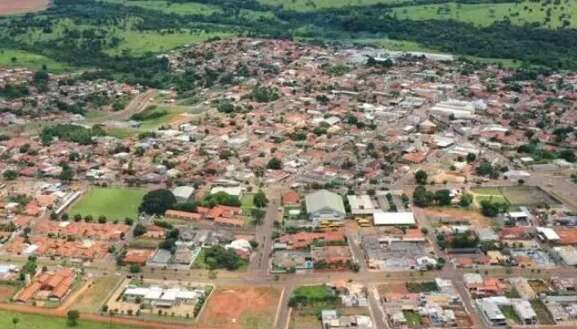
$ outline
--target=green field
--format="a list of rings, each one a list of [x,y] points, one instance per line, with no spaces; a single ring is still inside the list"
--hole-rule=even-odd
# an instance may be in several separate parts
[[[325,285],[314,285],[312,286],[302,286],[295,289],[292,296],[301,296],[305,297],[309,299],[317,300],[335,295],[332,289]]]
[[[66,319],[62,318],[44,316],[40,315],[19,313],[4,311],[0,311],[0,328],[5,329],[58,329],[69,328],[66,323]],[[76,327],[72,327],[78,329],[136,329],[136,327],[129,327],[124,325],[120,326],[83,320],[82,319],[82,315]],[[18,319],[18,323],[16,325],[12,322],[14,318]]]
[[[251,212],[254,207],[254,194],[252,193],[245,193],[241,199],[241,208],[245,216],[250,216]]]
[[[518,316],[515,312],[512,306],[506,305],[502,306],[500,306],[500,308],[504,316],[507,318],[508,322],[510,322],[516,324],[520,324],[521,322]]]
[[[160,11],[164,13],[186,15],[209,15],[220,12],[220,8],[216,6],[212,6],[199,3],[190,2],[184,3],[171,3],[167,1],[160,0],[142,1],[111,0],[102,0],[105,2],[121,4],[127,6],[134,6]]]
[[[419,327],[422,325],[421,316],[417,313],[415,311],[411,311],[405,310],[407,311],[403,311],[403,315],[404,315],[407,321],[407,325],[410,327],[415,328]]]
[[[11,67],[27,67],[34,70],[41,70],[45,64],[47,70],[53,73],[60,73],[73,70],[73,68],[65,64],[57,62],[47,57],[24,51],[11,49],[6,49],[4,50],[0,50],[0,67],[4,66]]]
[[[409,6],[394,8],[393,15],[400,19],[423,20],[453,20],[471,23],[477,26],[487,26],[492,24],[497,21],[510,20],[512,24],[521,25],[536,23],[542,26],[553,29],[560,28],[565,20],[573,27],[577,27],[577,2],[571,2],[556,6],[552,5],[546,6],[541,2],[500,3],[494,4],[460,4],[451,2],[443,4]],[[551,12],[548,20],[547,18],[547,12]],[[565,17],[570,14],[571,18]]]
[[[124,54],[140,56],[149,53],[162,53],[177,48],[197,43],[200,43],[216,37],[223,38],[233,37],[232,33],[196,31],[180,32],[143,32],[131,30],[118,31],[115,35],[123,40],[118,47],[107,50],[107,53],[113,55]]]
[[[518,207],[525,206],[529,207],[536,206],[540,206],[546,204],[550,206],[556,206],[560,205],[560,202],[550,195],[537,187],[531,186],[510,186],[508,187],[484,187],[474,188],[470,191],[474,194],[475,204],[479,205],[481,201],[486,200],[497,202],[506,203],[513,207]]]
[[[129,217],[135,219],[138,215],[138,208],[144,195],[148,192],[144,189],[122,188],[93,188],[81,197],[81,199],[72,206],[68,213],[71,217],[77,214],[84,216],[91,215],[96,218],[100,216],[105,216],[110,219],[123,219]]]
[[[299,11],[312,11],[330,8],[338,8],[350,6],[365,6],[378,4],[401,3],[409,0],[260,0],[261,3],[278,6],[281,6],[285,9]]]

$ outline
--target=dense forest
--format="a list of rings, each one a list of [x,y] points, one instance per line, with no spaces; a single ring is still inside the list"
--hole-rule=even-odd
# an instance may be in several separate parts
[[[451,53],[483,57],[516,59],[528,64],[565,69],[577,69],[577,30],[572,28],[546,29],[533,24],[515,25],[505,20],[483,27],[452,20],[403,20],[395,18],[390,12],[399,3],[393,2],[369,6],[352,6],[305,11],[290,11],[278,6],[265,4],[255,0],[168,0],[174,4],[184,4],[193,2],[219,8],[212,14],[184,14],[167,12],[133,5],[128,1],[122,4],[113,2],[90,0],[54,0],[53,6],[44,12],[0,19],[0,49],[16,49],[38,54],[78,67],[101,69],[98,73],[86,73],[86,79],[108,77],[153,87],[182,86],[191,85],[187,79],[195,79],[195,74],[174,74],[169,72],[167,60],[155,53],[132,54],[124,51],[114,52],[109,50],[119,48],[125,37],[117,31],[153,32],[162,35],[209,32],[241,36],[272,38],[296,38],[321,42],[335,42],[365,38],[384,38],[413,41],[430,48]],[[443,0],[413,0],[413,4],[443,4]],[[487,0],[458,0],[462,4],[487,3]],[[253,17],[245,14],[253,12]]]

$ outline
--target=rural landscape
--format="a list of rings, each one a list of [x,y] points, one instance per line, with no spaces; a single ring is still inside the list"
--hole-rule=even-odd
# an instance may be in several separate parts
[[[565,0],[0,0],[0,329],[327,329],[524,328],[577,329],[577,2]]]

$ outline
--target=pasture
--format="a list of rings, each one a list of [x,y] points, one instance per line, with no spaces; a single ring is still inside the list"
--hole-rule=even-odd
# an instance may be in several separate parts
[[[100,216],[105,216],[109,219],[116,219],[121,220],[128,217],[135,219],[138,215],[138,209],[143,197],[147,191],[143,189],[129,188],[112,187],[110,188],[94,188],[83,195],[79,201],[75,203],[67,213],[71,216],[78,214],[85,216],[90,215],[97,219]]]
[[[161,0],[143,1],[145,0],[137,1],[132,1],[128,2],[124,0],[100,0],[104,2],[120,4],[126,6],[134,6],[170,14],[191,15],[209,15],[220,12],[220,7],[191,2],[183,3],[172,3],[167,1]]]
[[[305,12],[333,8],[339,8],[351,6],[366,6],[378,4],[401,3],[408,0],[287,0],[260,0],[260,2],[265,4],[279,6],[286,10],[291,10]]]
[[[40,70],[45,66],[48,71],[52,73],[60,73],[73,70],[72,68],[64,63],[60,63],[44,56],[20,50],[12,49],[0,49],[0,67],[27,67],[34,70]]]
[[[472,24],[478,26],[482,27],[490,25],[498,21],[510,20],[512,24],[519,25],[532,24],[536,23],[541,26],[552,29],[558,28],[566,24],[571,27],[577,27],[577,3],[573,2],[569,2],[557,5],[551,4],[545,6],[545,1],[539,2],[530,2],[483,4],[459,4],[451,2],[442,4],[407,6],[400,6],[392,10],[392,15],[401,19],[418,20],[454,20]]]

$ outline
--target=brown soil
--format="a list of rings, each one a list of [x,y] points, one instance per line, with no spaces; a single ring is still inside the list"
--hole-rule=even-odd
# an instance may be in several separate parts
[[[47,8],[50,2],[49,0],[2,0],[0,3],[0,16],[5,15],[9,15],[18,14],[37,11],[43,10]]]
[[[278,290],[267,288],[235,288],[227,289],[223,288],[214,292],[212,296],[208,299],[208,303],[203,311],[199,320],[199,326],[204,328],[223,329],[243,329],[242,320],[246,315],[269,317],[272,323],[279,300],[280,294]]]

